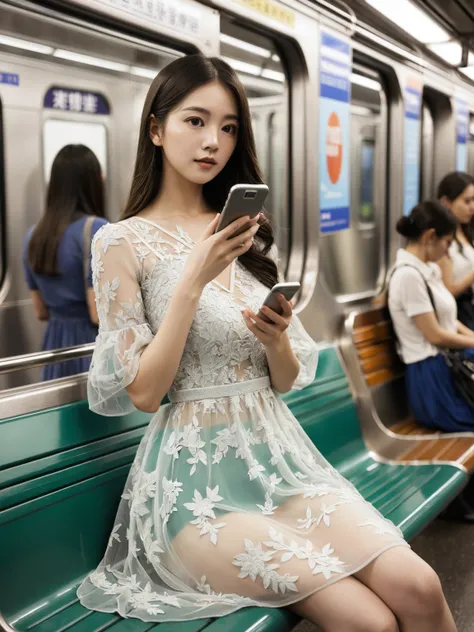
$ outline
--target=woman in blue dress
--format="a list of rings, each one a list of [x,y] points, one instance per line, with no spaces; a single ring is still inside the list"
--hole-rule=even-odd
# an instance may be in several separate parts
[[[433,429],[449,432],[474,431],[474,412],[457,391],[451,373],[439,349],[446,348],[462,350],[469,359],[474,360],[474,332],[458,321],[456,300],[443,283],[440,269],[436,262],[446,256],[457,229],[457,221],[451,211],[435,200],[419,203],[410,214],[399,219],[396,230],[407,239],[407,246],[399,250],[389,284],[389,296],[388,305],[396,334],[399,342],[402,359],[406,365],[406,388],[411,409],[418,422]]]
[[[84,145],[67,145],[59,151],[53,162],[47,194],[45,211],[38,224],[30,229],[26,235],[23,252],[23,259],[26,281],[31,294],[35,315],[41,321],[48,321],[42,344],[42,350],[50,350],[93,342],[96,338],[98,318],[96,312],[91,269],[89,260],[86,284],[84,260],[90,248],[90,240],[98,229],[108,222],[104,217],[104,187],[100,164],[94,153]],[[47,365],[42,370],[42,380],[50,380],[87,371],[91,360],[86,357]]]

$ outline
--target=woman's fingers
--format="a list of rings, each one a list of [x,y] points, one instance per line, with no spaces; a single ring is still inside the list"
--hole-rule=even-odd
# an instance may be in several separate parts
[[[204,241],[206,239],[210,237],[214,234],[218,224],[220,218],[220,214],[218,212],[208,225],[204,231],[201,237],[200,241]]]

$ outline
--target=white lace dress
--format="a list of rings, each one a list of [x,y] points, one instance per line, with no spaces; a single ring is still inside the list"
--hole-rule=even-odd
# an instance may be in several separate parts
[[[247,306],[256,311],[269,291],[237,262],[233,266],[230,289],[214,281],[205,287],[169,397],[171,403],[161,407],[149,424],[130,471],[104,558],[77,590],[82,604],[89,608],[154,622],[184,620],[223,615],[247,606],[287,606],[355,572],[389,548],[406,544],[400,531],[376,511],[320,454],[278,395],[271,387],[264,348],[247,328],[240,310]],[[89,376],[88,392],[91,409],[103,415],[126,414],[134,409],[125,389],[137,373],[141,354],[158,330],[193,242],[180,228],[171,232],[139,217],[102,227],[93,241],[94,286],[98,304],[100,328]],[[288,331],[301,367],[295,388],[303,388],[314,380],[317,362],[317,347],[296,316]]]

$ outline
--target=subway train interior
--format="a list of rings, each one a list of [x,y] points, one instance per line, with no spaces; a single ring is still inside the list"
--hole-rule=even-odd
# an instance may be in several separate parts
[[[456,169],[474,175],[474,2],[467,0],[47,0],[4,0],[0,5],[0,631],[154,631],[154,624],[86,610],[78,602],[74,588],[97,565],[107,541],[124,482],[150,416],[139,411],[111,419],[90,413],[87,403],[87,373],[41,382],[41,366],[61,359],[91,355],[94,343],[81,348],[40,351],[45,324],[36,318],[23,270],[22,253],[25,236],[42,215],[53,158],[68,143],[81,143],[91,148],[99,159],[105,183],[107,220],[118,221],[130,189],[141,113],[147,91],[157,72],[176,58],[195,52],[222,57],[235,69],[247,92],[259,161],[270,193],[265,207],[275,232],[282,278],[302,283],[294,309],[319,347],[320,358],[315,382],[297,395],[289,393],[287,403],[318,448],[379,510],[399,526],[414,548],[439,574],[459,632],[474,631],[474,525],[447,518],[445,510],[467,486],[474,463],[474,432],[440,434],[417,425],[408,407],[402,366],[393,354],[387,322],[377,304],[402,241],[394,226],[421,199],[433,198],[442,176]],[[317,630],[284,610],[248,608],[227,617],[156,625],[162,632],[253,631]],[[330,116],[331,99],[335,94],[339,100]]]

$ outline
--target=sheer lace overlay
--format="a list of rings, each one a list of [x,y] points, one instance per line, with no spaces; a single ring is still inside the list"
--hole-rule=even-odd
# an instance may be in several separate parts
[[[247,306],[257,311],[268,291],[237,262],[228,289],[215,281],[205,286],[169,396],[172,403],[161,407],[150,422],[132,465],[103,560],[78,588],[79,600],[89,608],[154,622],[184,620],[223,615],[246,606],[286,606],[355,572],[390,547],[406,544],[400,531],[382,516],[322,457],[271,385],[264,348],[247,329],[240,310]],[[91,409],[103,415],[125,414],[135,409],[125,390],[137,374],[141,354],[160,326],[193,241],[178,227],[171,232],[139,217],[101,228],[93,242],[93,279],[101,325],[89,375],[88,392]],[[317,346],[295,316],[288,332],[301,368],[294,388],[303,388],[313,381],[317,364]]]

